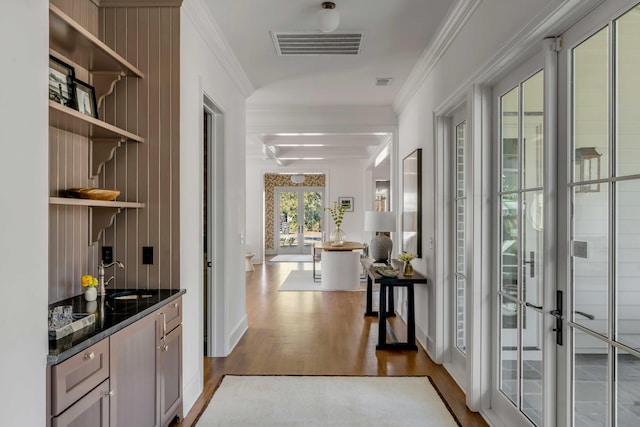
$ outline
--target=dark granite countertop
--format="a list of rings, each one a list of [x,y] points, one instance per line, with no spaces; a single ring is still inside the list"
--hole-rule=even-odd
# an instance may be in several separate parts
[[[99,298],[92,303],[86,302],[83,295],[81,295],[51,304],[50,308],[61,305],[73,305],[73,313],[92,313],[96,315],[95,323],[85,328],[63,338],[49,341],[49,353],[47,359],[47,364],[57,364],[78,353],[105,338],[133,323],[186,293],[186,290],[157,290],[151,291],[154,295],[148,298],[132,300],[112,300],[108,295],[124,290],[114,289],[108,291],[107,297]]]

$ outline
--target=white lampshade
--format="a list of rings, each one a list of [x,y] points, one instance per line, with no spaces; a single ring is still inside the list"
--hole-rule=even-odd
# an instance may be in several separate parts
[[[391,212],[365,211],[364,226],[364,231],[383,232],[396,232],[396,220],[395,213]]]
[[[319,29],[323,32],[331,32],[335,31],[338,27],[340,23],[340,16],[339,12],[335,8],[335,3],[331,2],[322,2],[322,8],[319,13],[318,19],[318,23]]]

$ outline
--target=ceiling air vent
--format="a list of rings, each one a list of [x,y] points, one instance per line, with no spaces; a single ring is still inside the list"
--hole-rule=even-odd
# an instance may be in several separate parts
[[[378,86],[388,86],[391,84],[392,80],[392,78],[390,77],[384,77],[382,78],[376,78],[375,85]]]
[[[281,33],[272,32],[272,36],[277,53],[281,56],[305,56],[328,55],[360,55],[364,33]]]

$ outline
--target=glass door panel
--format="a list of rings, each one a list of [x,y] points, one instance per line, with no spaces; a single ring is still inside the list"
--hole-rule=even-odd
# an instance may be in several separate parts
[[[609,67],[608,28],[604,28],[573,49],[573,96],[574,154],[575,158],[574,177],[575,182],[591,181],[602,176],[608,176],[609,128],[608,120],[609,108]],[[586,185],[579,187],[582,192],[596,191],[597,186]]]
[[[546,366],[543,362],[544,342],[548,334],[544,334],[543,321],[544,223],[544,98],[544,71],[538,71],[502,95],[499,99],[501,169],[499,198],[500,202],[499,221],[500,226],[499,311],[500,350],[499,357],[500,381],[499,390],[513,405],[521,419],[527,419],[535,425],[542,425],[544,418],[543,408],[544,372]]]
[[[573,256],[573,292],[574,322],[604,336],[608,336],[609,324],[608,302],[609,298],[608,284],[609,280],[609,223],[608,214],[609,208],[607,187],[602,184],[600,192],[581,192],[577,186],[573,199],[574,208],[572,252]]]
[[[576,331],[574,338],[574,367],[573,371],[574,409],[574,426],[606,426],[608,417],[608,381],[609,361],[608,348],[603,342],[584,332]]]
[[[279,229],[278,238],[279,243],[278,248],[278,253],[286,253],[299,252],[299,213],[300,207],[298,191],[281,191],[276,193],[278,194]]]
[[[311,253],[311,245],[322,240],[323,198],[323,190],[319,188],[299,187],[294,189],[280,189],[275,192],[277,214],[279,218],[278,237],[278,253]]]
[[[640,213],[640,180],[634,180],[622,181],[616,184],[616,214],[617,218],[616,231],[616,316],[616,341],[636,349],[640,349]]]
[[[322,193],[319,191],[303,191],[303,207],[304,211],[303,238],[304,246],[309,252],[312,245],[322,241],[322,228],[323,208]]]
[[[576,41],[569,50],[572,69],[571,91],[573,100],[570,119],[573,123],[571,143],[573,181],[569,183],[572,197],[571,236],[571,274],[572,310],[568,333],[573,337],[572,356],[573,425],[636,426],[640,417],[640,310],[640,263],[640,149],[638,144],[640,103],[639,99],[640,45],[640,6],[635,6],[619,17],[612,17],[604,28],[597,28],[583,41]]]
[[[466,334],[465,330],[466,316],[466,247],[465,243],[466,235],[466,223],[467,219],[466,206],[466,180],[465,143],[466,121],[462,121],[455,126],[455,137],[456,141],[455,150],[455,222],[454,228],[455,262],[455,341],[455,346],[463,355],[466,354]]]
[[[640,401],[640,359],[637,357],[622,350],[617,350],[617,378],[615,383],[617,400],[616,413],[618,426],[625,427],[634,427],[638,426],[640,418],[640,408],[638,404]]]
[[[616,86],[615,90],[617,103],[616,108],[617,113],[616,120],[617,175],[623,175],[640,174],[640,161],[638,141],[638,135],[640,135],[640,123],[638,119],[640,112],[640,62],[638,58],[640,42],[640,7],[636,7],[618,19],[615,26],[616,32]]]

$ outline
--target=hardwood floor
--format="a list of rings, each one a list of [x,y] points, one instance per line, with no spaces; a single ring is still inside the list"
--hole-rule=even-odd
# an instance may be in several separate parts
[[[204,358],[204,391],[183,422],[176,425],[182,427],[192,427],[210,400],[224,374],[282,375],[321,375],[430,376],[440,392],[463,426],[488,426],[479,414],[469,411],[466,407],[463,393],[443,367],[432,362],[424,350],[391,352],[374,350],[377,340],[377,318],[364,318],[365,304],[365,292],[279,292],[278,288],[292,269],[311,269],[311,263],[266,263],[247,273],[246,300],[249,329],[231,354],[225,358]],[[399,322],[395,328],[399,339],[404,339],[404,323],[398,317],[390,323]]]

